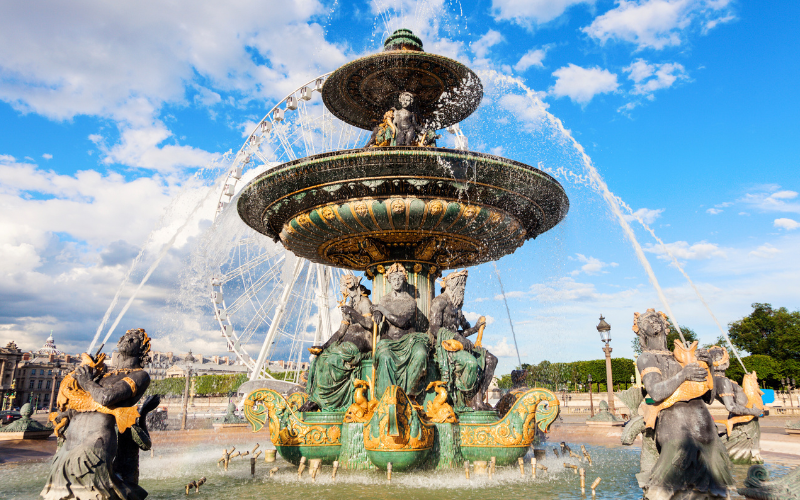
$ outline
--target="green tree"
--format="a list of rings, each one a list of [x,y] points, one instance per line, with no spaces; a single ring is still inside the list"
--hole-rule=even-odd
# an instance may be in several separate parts
[[[743,358],[742,361],[749,372],[756,371],[761,386],[768,388],[776,388],[780,387],[780,379],[784,375],[782,363],[767,355],[751,355]],[[741,384],[743,379],[744,373],[740,364],[732,361],[730,366],[726,371],[726,376],[732,380]]]
[[[669,323],[669,330],[667,336],[667,346],[670,351],[674,351],[674,344],[675,340],[680,340],[680,336],[671,321]],[[697,333],[692,329],[681,324],[680,329],[686,341],[690,343],[698,339]],[[638,335],[632,340],[632,348],[636,354],[642,354],[642,347],[640,343]]]
[[[728,325],[732,343],[738,348],[754,355],[766,355],[780,361],[791,360],[800,361],[800,311],[789,312],[785,307],[774,309],[767,303],[755,303],[751,305],[753,309],[751,314]]]

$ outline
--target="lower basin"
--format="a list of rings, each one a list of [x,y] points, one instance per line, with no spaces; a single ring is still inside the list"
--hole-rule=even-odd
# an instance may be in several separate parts
[[[586,445],[594,460],[592,467],[573,458],[557,458],[551,453],[538,462],[548,467],[548,472],[539,471],[536,479],[531,478],[529,460],[532,450],[526,456],[525,476],[521,478],[518,466],[498,467],[492,479],[472,473],[470,481],[466,479],[463,470],[393,472],[391,483],[387,482],[386,471],[351,471],[339,469],[336,480],[331,479],[331,466],[324,466],[313,483],[306,472],[298,481],[297,467],[279,456],[276,462],[264,464],[263,457],[256,462],[256,475],[250,476],[250,457],[232,459],[227,472],[215,465],[223,448],[236,444],[238,449],[251,450],[260,441],[261,449],[273,447],[264,442],[264,436],[255,434],[232,442],[223,441],[213,444],[184,441],[179,444],[158,445],[159,436],[157,432],[154,458],[144,451],[140,455],[140,483],[149,493],[148,500],[185,499],[184,485],[203,476],[208,479],[200,494],[203,498],[234,498],[238,500],[261,500],[278,494],[280,498],[296,498],[372,500],[379,498],[383,500],[439,500],[443,498],[456,498],[460,500],[513,499],[552,499],[583,500],[591,496],[581,497],[578,476],[570,469],[564,469],[563,462],[586,468],[587,484],[597,477],[603,478],[597,492],[597,499],[633,500],[642,498],[633,473],[639,469],[639,449],[635,447]],[[0,463],[0,497],[10,500],[36,500],[47,477],[49,461]],[[747,466],[736,466],[733,471],[737,486],[741,487],[747,471]],[[767,464],[773,477],[785,474],[789,469],[788,465]],[[567,442],[574,449],[579,449],[581,442]],[[269,469],[277,467],[278,471],[270,478]],[[545,448],[551,448],[555,444],[549,442]]]

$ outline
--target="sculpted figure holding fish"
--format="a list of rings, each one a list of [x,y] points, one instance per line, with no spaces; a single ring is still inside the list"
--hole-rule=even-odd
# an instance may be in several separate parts
[[[149,449],[151,444],[146,425],[146,415],[159,405],[159,396],[148,397],[138,410],[136,406],[149,386],[150,377],[141,367],[149,358],[150,340],[143,328],[126,331],[118,343],[114,368],[106,367],[104,353],[93,356],[83,353],[81,366],[65,377],[60,386],[57,401],[57,411],[49,415],[58,433],[58,448],[52,462],[47,483],[40,495],[47,500],[75,499],[82,500],[142,500],[148,493],[138,485],[139,468],[138,449]]]
[[[688,347],[676,340],[674,354],[666,348],[668,322],[663,313],[650,309],[642,314],[635,313],[633,330],[638,334],[644,352],[636,361],[649,400],[644,417],[647,427],[655,429],[655,439],[660,453],[647,478],[643,481],[644,499],[651,500],[729,498],[728,488],[733,485],[728,454],[717,433],[715,424],[707,406],[713,396],[713,378],[708,367],[712,364],[707,350],[697,348],[697,342]]]

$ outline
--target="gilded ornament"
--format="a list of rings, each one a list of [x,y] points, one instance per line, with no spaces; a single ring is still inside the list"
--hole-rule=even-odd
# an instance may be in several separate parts
[[[336,423],[326,424],[309,424],[301,420],[295,412],[295,406],[307,396],[303,395],[299,396],[291,395],[288,402],[281,394],[269,389],[257,389],[248,395],[244,404],[244,413],[245,417],[255,432],[260,430],[268,423],[271,441],[275,446],[299,446],[303,445],[320,446],[341,446],[341,433],[340,424]]]
[[[492,224],[496,224],[500,222],[502,218],[502,217],[499,213],[493,212],[489,218],[489,220]]]
[[[379,264],[376,268],[376,270],[379,274],[383,274],[385,273],[385,269],[384,266]]]
[[[404,200],[397,198],[391,201],[390,205],[392,213],[399,215],[400,214],[404,213],[406,209],[406,205]]]
[[[434,216],[438,215],[442,213],[444,209],[443,203],[440,201],[436,200],[429,203],[429,212]]]
[[[479,213],[480,209],[481,208],[477,207],[468,205],[464,207],[463,215],[467,218],[471,218],[475,216]]]
[[[335,214],[332,208],[330,207],[324,207],[322,210],[322,215],[325,220],[330,220],[328,221],[335,219]]]
[[[366,217],[368,214],[368,208],[365,202],[358,202],[354,204],[354,209],[357,215],[361,217]]]
[[[422,270],[422,266],[420,263],[416,263],[413,267],[413,272],[416,273],[420,273]]]

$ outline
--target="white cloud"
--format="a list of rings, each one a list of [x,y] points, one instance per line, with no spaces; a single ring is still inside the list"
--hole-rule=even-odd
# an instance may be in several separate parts
[[[485,316],[486,324],[487,326],[491,325],[495,322],[495,318],[490,315],[481,314],[476,312],[472,312],[464,311],[463,313],[466,319],[473,325],[475,325],[481,316]]]
[[[619,85],[617,81],[617,75],[599,67],[589,68],[583,68],[570,63],[568,66],[557,69],[553,74],[556,78],[556,82],[550,93],[558,97],[567,97],[580,104],[587,104],[595,95],[616,91]]]
[[[590,26],[583,28],[584,32],[603,43],[609,40],[623,41],[635,44],[638,49],[651,48],[659,50],[669,46],[677,46],[683,42],[684,32],[695,23],[699,24],[704,33],[721,23],[734,19],[728,7],[729,2],[725,0],[618,0],[615,8],[594,19]]]
[[[643,249],[646,252],[656,254],[659,259],[670,261],[672,260],[667,251],[677,259],[682,260],[702,260],[711,259],[716,257],[725,258],[727,254],[716,244],[703,241],[691,245],[685,241],[677,241],[672,243],[667,243],[663,246],[659,245],[649,245]]]
[[[789,212],[800,213],[800,203],[796,202],[790,202],[798,197],[798,192],[790,190],[781,190],[776,186],[769,186],[766,191],[746,194],[740,201],[757,209],[769,212],[773,211],[782,212]]]
[[[575,270],[570,273],[572,276],[576,276],[582,272],[588,275],[595,275],[608,273],[608,271],[604,271],[604,268],[609,267],[616,267],[619,265],[615,262],[607,263],[602,261],[594,257],[587,257],[583,254],[577,253],[575,258],[570,257],[570,259],[585,263],[580,269]]]
[[[42,154],[42,158],[49,160],[53,158],[53,155],[46,153],[44,154]]]
[[[530,27],[534,25],[546,23],[561,16],[566,10],[575,5],[582,4],[594,5],[594,0],[492,0],[492,10],[495,20],[513,21],[525,27]]]
[[[657,219],[661,216],[665,209],[654,209],[642,208],[633,212],[633,214],[623,216],[628,222],[640,220],[646,224],[650,225]]]
[[[628,78],[634,82],[634,87],[631,93],[635,95],[643,95],[650,98],[654,91],[671,87],[676,81],[689,78],[686,74],[685,69],[681,64],[673,63],[652,64],[640,58],[627,67],[623,69],[623,72],[628,73]]]
[[[525,53],[514,66],[514,70],[518,72],[523,72],[532,67],[543,67],[543,61],[546,55],[547,48],[542,49],[532,49]]]
[[[709,214],[714,215],[724,212],[723,211],[723,210],[715,208],[710,208],[705,211]]]
[[[517,351],[514,345],[510,344],[507,337],[502,337],[495,345],[484,344],[484,347],[497,357],[510,357],[517,358]],[[520,357],[527,357],[527,353],[520,352]]]
[[[800,228],[800,223],[792,219],[786,218],[779,218],[774,220],[774,226],[780,228],[787,230],[792,230]]]
[[[768,243],[765,243],[749,253],[749,256],[764,259],[769,259],[773,257],[777,254],[781,253],[781,250]]]
[[[486,57],[493,46],[505,41],[504,36],[499,32],[491,29],[479,39],[471,44],[471,49],[478,59],[482,59]]]
[[[180,168],[205,166],[219,156],[194,147],[163,143],[174,135],[161,122],[157,122],[148,127],[124,128],[121,132],[121,141],[110,148],[106,148],[102,141],[97,141],[98,136],[93,133],[92,137],[104,153],[103,163],[108,164],[118,163],[134,167],[150,169],[162,172],[167,172]]]

